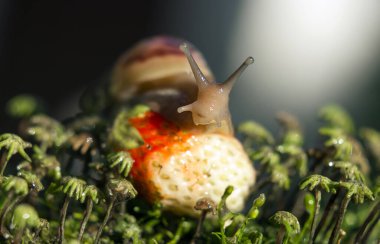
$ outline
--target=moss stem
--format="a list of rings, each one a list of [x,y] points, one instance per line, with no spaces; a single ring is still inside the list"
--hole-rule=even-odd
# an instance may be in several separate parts
[[[120,206],[120,214],[123,215],[126,213],[126,203],[128,202],[125,201],[121,203]]]
[[[198,222],[195,233],[190,243],[193,244],[198,243],[199,238],[200,240],[201,232],[205,218],[208,212],[207,210],[203,210],[199,219]]]
[[[286,239],[285,241],[285,228],[282,224],[281,226],[276,237],[276,244],[278,244],[285,243]]]
[[[4,172],[8,162],[9,161],[5,158],[7,158],[7,154],[5,153],[3,153],[0,160],[0,176],[2,176]]]
[[[80,227],[80,231],[78,236],[78,240],[81,241],[82,241],[83,235],[87,224],[91,214],[93,206],[93,202],[89,197],[87,200],[86,210],[85,211],[85,215],[82,220]]]
[[[0,217],[0,232],[4,237],[10,234],[9,233],[9,232],[5,225],[6,216],[13,208],[23,197],[19,196],[18,196],[12,201],[11,201],[9,205],[5,207],[1,216]]]
[[[12,190],[5,199],[1,206],[0,207],[0,217],[2,216],[5,209],[10,203],[12,198],[14,197],[14,193]]]
[[[355,243],[362,243],[362,240],[366,232],[366,230],[369,225],[375,217],[379,214],[380,208],[380,200],[373,208],[369,214],[368,215],[360,229],[357,234],[355,239]]]
[[[321,196],[321,192],[320,190],[316,190],[314,191],[315,201],[315,210],[313,214],[313,219],[310,230],[310,235],[309,242],[310,244],[314,243],[314,236],[316,224],[317,218],[319,213],[320,205]]]
[[[364,236],[362,240],[362,243],[368,243],[367,241],[375,227],[378,223],[380,220],[380,213],[375,220],[370,224],[367,231]],[[378,240],[378,244],[380,241],[380,240]]]
[[[315,242],[318,235],[322,229],[326,222],[330,213],[333,208],[333,207],[338,195],[339,195],[339,191],[338,189],[337,193],[331,196],[325,208],[324,212],[320,221],[316,229],[314,234],[313,239],[312,241]]]
[[[103,229],[106,225],[108,221],[110,216],[116,200],[116,195],[113,195],[110,202],[109,206],[108,206],[106,214],[102,223],[97,233],[94,243],[97,244],[99,243],[100,237],[102,233]]]
[[[332,233],[329,240],[329,244],[333,244],[336,243],[337,239],[338,239],[341,227],[344,217],[347,207],[351,199],[351,198],[344,197],[341,204],[340,208],[338,212],[337,220]]]
[[[64,239],[64,235],[65,221],[67,213],[68,205],[69,207],[70,197],[67,195],[66,194],[64,201],[60,214],[60,223],[58,231],[58,243],[62,244]]]

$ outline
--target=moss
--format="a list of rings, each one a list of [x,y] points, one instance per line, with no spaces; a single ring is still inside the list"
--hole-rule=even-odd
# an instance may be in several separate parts
[[[360,129],[361,139],[356,138],[353,121],[344,109],[336,105],[322,108],[320,114],[324,122],[320,131],[324,143],[321,147],[305,148],[303,144],[304,138],[298,121],[288,113],[277,116],[281,127],[279,135],[274,135],[263,126],[253,121],[247,121],[238,127],[242,142],[258,172],[258,179],[246,204],[246,211],[235,213],[229,210],[226,202],[234,187],[228,187],[219,203],[211,204],[213,210],[200,208],[202,220],[175,215],[163,210],[160,203],[151,204],[140,198],[129,175],[133,160],[127,152],[114,153],[110,148],[132,149],[142,144],[141,136],[128,122],[129,118],[143,115],[149,108],[141,104],[133,108],[124,107],[112,120],[102,113],[89,115],[84,114],[72,118],[69,123],[62,123],[42,114],[34,115],[34,103],[25,106],[25,98],[10,101],[11,114],[27,122],[26,132],[35,131],[35,133],[22,133],[27,138],[8,133],[0,135],[1,170],[5,173],[0,178],[0,200],[1,240],[46,243],[58,242],[79,243],[80,239],[84,243],[119,243],[123,242],[134,243],[264,243],[280,240],[290,243],[308,242],[312,239],[317,242],[348,240],[352,238],[364,243],[377,240],[375,234],[380,232],[379,194],[380,184],[376,177],[379,167],[380,133],[370,128]],[[24,213],[32,213],[32,221],[23,221]],[[103,126],[90,126],[94,118]],[[215,209],[217,213],[214,217],[204,218],[211,215]],[[18,110],[18,102],[22,108]]]

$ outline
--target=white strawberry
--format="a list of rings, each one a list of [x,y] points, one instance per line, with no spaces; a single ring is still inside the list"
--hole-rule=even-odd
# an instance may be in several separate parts
[[[211,133],[184,132],[155,112],[146,112],[144,115],[129,121],[138,130],[145,142],[143,146],[130,150],[135,162],[131,170],[131,174],[139,193],[152,202],[159,201],[167,209],[178,214],[194,215],[199,214],[194,208],[196,201],[204,197],[208,197],[218,203],[227,185],[233,185],[235,190],[228,199],[227,206],[234,211],[242,210],[246,198],[255,181],[255,171],[241,144],[233,137],[221,134]]]

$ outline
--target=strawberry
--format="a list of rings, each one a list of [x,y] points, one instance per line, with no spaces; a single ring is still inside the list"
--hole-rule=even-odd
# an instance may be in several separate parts
[[[144,141],[143,145],[129,151],[135,161],[131,171],[131,176],[138,191],[150,202],[161,202],[164,208],[178,214],[182,214],[194,216],[200,214],[194,209],[197,199],[207,197],[218,203],[227,185],[233,185],[235,190],[227,201],[228,207],[235,212],[243,209],[245,199],[248,195],[255,180],[255,171],[242,146],[233,136],[194,130],[190,131],[183,131],[176,125],[168,121],[156,112],[149,111],[137,117],[130,118],[129,123],[136,128]]]

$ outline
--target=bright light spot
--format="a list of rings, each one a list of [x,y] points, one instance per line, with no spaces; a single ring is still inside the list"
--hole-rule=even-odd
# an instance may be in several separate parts
[[[273,116],[273,111],[287,110],[315,118],[316,109],[326,103],[342,97],[349,98],[362,87],[362,78],[371,69],[380,48],[380,1],[370,0],[316,0],[302,1],[292,0],[274,1],[267,0],[263,1],[245,1],[242,5],[239,19],[236,23],[235,33],[232,34],[229,50],[228,67],[234,67],[247,57],[251,55],[255,58],[255,62],[242,77],[243,82],[238,84],[232,94],[239,94],[237,98],[233,98],[231,107],[240,107],[244,104],[254,104],[254,111],[266,116],[268,112]],[[252,117],[252,109],[237,111],[247,117]]]

